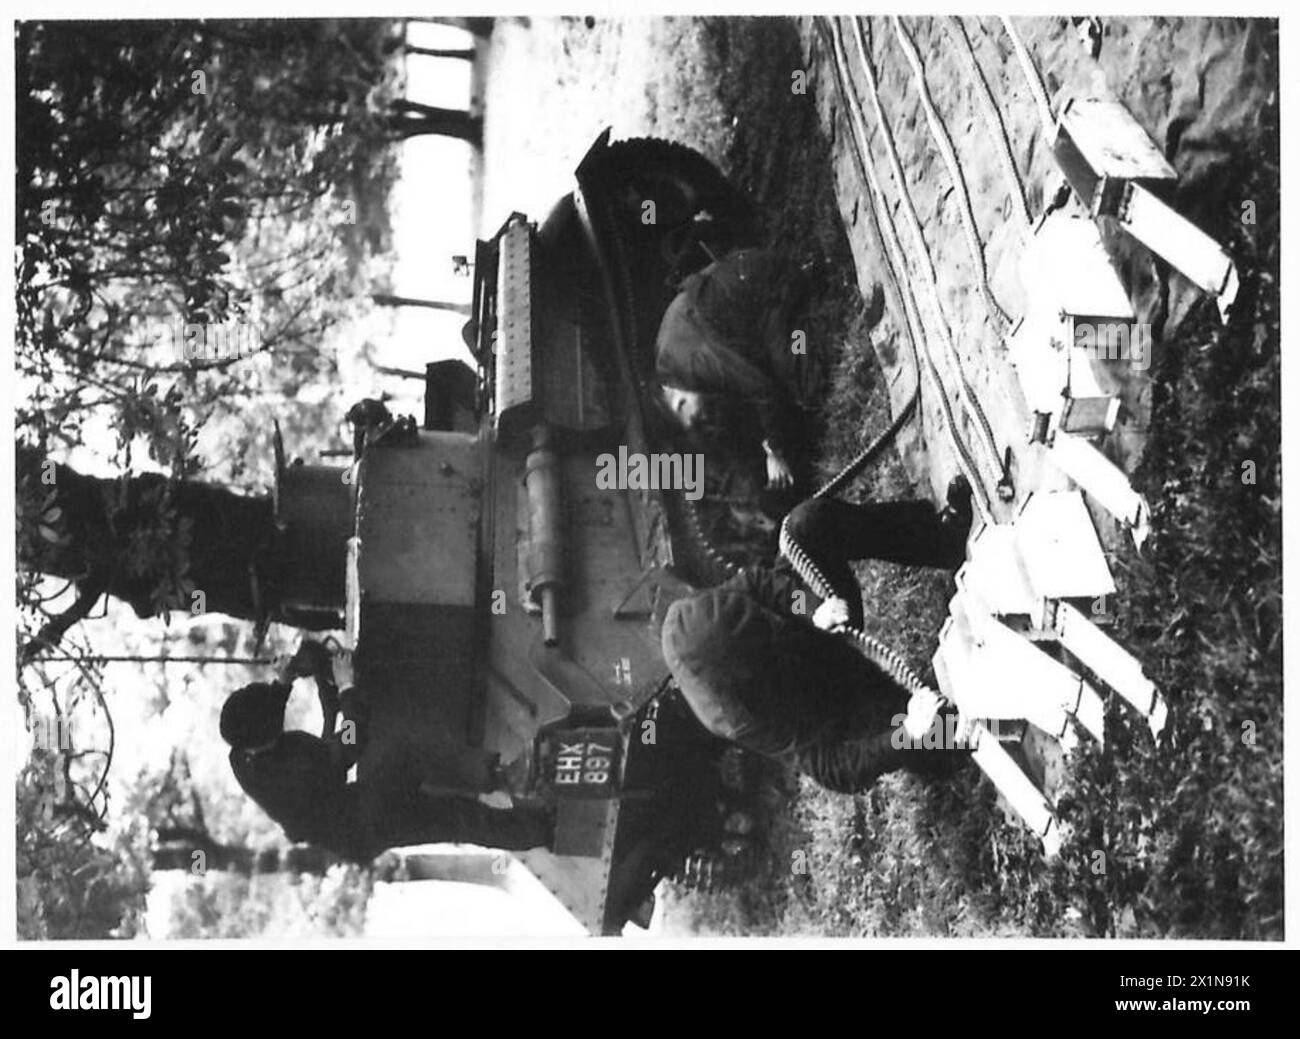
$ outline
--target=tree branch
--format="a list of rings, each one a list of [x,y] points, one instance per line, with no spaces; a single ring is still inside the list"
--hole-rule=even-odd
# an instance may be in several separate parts
[[[35,660],[42,652],[56,648],[69,628],[86,618],[107,589],[107,583],[98,579],[91,579],[79,592],[78,597],[71,607],[42,626],[36,635],[23,646],[19,654],[19,664],[22,668]]]

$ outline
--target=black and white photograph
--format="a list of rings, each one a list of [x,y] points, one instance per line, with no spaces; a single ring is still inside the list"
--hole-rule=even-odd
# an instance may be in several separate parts
[[[1280,20],[1223,6],[1195,15],[860,11],[497,14],[270,5],[263,10],[20,10],[13,20],[14,273],[10,404],[14,420],[13,902],[16,945],[360,944],[857,947],[906,939],[936,945],[1285,943]],[[69,975],[39,994],[54,1010],[105,1007],[93,979]],[[1147,997],[1146,978],[1118,979],[1097,999]],[[1211,1010],[1248,1010],[1252,992],[1227,986]],[[1152,965],[1184,1002],[1203,995]]]

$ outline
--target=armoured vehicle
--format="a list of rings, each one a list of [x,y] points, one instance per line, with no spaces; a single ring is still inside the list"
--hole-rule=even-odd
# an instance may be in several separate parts
[[[503,761],[530,754],[532,791],[556,807],[555,845],[519,856],[584,925],[594,933],[617,933],[629,918],[646,922],[656,881],[728,842],[721,825],[748,765],[701,728],[673,690],[661,656],[657,625],[672,598],[726,575],[681,487],[598,485],[601,456],[662,455],[673,446],[645,388],[658,325],[681,277],[758,234],[755,209],[697,151],[659,140],[610,141],[606,130],[576,169],[576,187],[538,224],[519,212],[476,248],[472,315],[464,334],[477,370],[453,361],[428,365],[424,419],[389,421],[368,430],[353,467],[280,466],[277,505],[305,558],[329,562],[301,568],[300,607],[342,609],[356,650],[357,682],[372,698],[372,733],[357,769],[361,778],[394,741],[414,739],[453,774],[458,754],[477,747],[500,752]]]

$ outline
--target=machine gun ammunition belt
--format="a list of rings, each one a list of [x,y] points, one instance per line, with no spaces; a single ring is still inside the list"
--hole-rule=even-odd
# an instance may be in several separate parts
[[[853,642],[867,658],[911,693],[922,693],[939,696],[934,690],[926,685],[900,654],[876,638],[856,628],[845,626],[839,630]],[[803,581],[822,599],[833,598],[835,593],[829,581],[791,534],[787,517],[780,528],[779,545],[780,553],[787,557]]]

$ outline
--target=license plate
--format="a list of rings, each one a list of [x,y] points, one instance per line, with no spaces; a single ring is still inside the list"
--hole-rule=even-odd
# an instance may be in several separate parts
[[[618,729],[590,728],[560,729],[551,736],[551,783],[559,796],[601,798],[613,796],[618,789],[621,763],[622,744]]]

